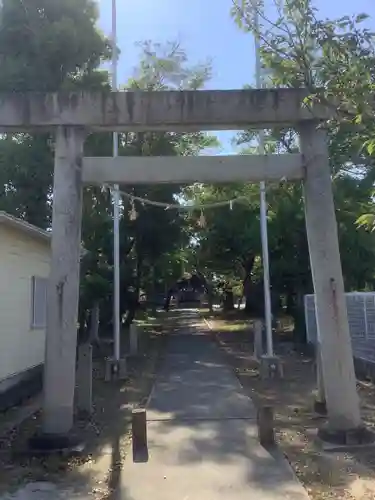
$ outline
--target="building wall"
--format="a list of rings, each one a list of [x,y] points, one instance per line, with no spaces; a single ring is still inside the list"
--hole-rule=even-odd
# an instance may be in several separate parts
[[[32,312],[32,276],[47,278],[49,274],[50,264],[50,249],[48,243],[1,224],[0,225],[0,391],[12,385],[12,379],[17,380],[17,375],[43,363],[45,342],[45,329],[37,329],[31,328]]]

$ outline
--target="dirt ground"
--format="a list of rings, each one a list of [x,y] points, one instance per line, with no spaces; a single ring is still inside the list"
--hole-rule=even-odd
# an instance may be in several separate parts
[[[75,431],[87,445],[84,455],[77,459],[67,459],[60,456],[53,456],[46,459],[29,457],[19,453],[25,446],[28,438],[33,435],[40,426],[41,420],[40,412],[23,422],[21,426],[10,435],[4,436],[0,439],[0,496],[6,492],[11,492],[27,482],[42,481],[56,482],[78,491],[83,490],[93,495],[93,499],[102,500],[111,499],[118,480],[130,436],[131,411],[135,407],[141,407],[145,405],[151,389],[164,344],[164,336],[161,331],[160,321],[155,321],[143,325],[147,334],[143,355],[128,361],[129,377],[127,381],[104,383],[104,360],[94,361],[93,394],[93,415],[87,419],[77,419]],[[6,425],[7,416],[1,415],[0,420],[0,429]]]
[[[313,500],[339,499],[350,500],[373,500],[375,496],[375,447],[348,452],[335,452],[323,453],[316,441],[316,428],[326,420],[318,416],[312,411],[316,382],[314,360],[293,350],[291,342],[279,342],[276,348],[283,361],[285,375],[283,380],[262,381],[259,376],[258,365],[252,356],[253,348],[251,323],[238,316],[224,318],[218,314],[206,316],[213,333],[228,357],[228,361],[233,367],[242,385],[256,405],[265,404],[273,406],[275,415],[275,427],[278,444]],[[358,381],[358,388],[364,421],[369,427],[375,427],[375,385],[368,381]],[[288,339],[288,334],[280,333],[280,338]]]

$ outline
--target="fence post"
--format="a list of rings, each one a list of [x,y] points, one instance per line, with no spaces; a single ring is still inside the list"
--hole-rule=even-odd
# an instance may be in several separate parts
[[[368,327],[367,310],[366,301],[366,297],[367,296],[363,295],[363,304],[364,312],[365,330],[365,339],[368,340]]]

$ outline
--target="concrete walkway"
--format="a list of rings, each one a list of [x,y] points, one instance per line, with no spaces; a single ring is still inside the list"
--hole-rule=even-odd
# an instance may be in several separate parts
[[[149,458],[146,463],[133,463],[130,455],[121,474],[115,500],[277,500],[281,499],[298,500],[308,500],[308,494],[297,481],[284,458],[271,456],[258,442],[255,418],[255,409],[250,399],[246,396],[232,371],[225,363],[218,347],[208,336],[198,333],[194,322],[198,322],[197,313],[184,311],[177,331],[171,337],[163,366],[152,392],[148,406],[148,426]]]

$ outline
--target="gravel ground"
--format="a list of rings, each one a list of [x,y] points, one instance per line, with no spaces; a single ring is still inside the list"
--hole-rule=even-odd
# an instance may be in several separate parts
[[[256,404],[268,404],[274,407],[276,426],[276,434],[280,449],[286,456],[313,500],[339,499],[348,500],[373,500],[375,496],[375,447],[357,450],[349,453],[323,453],[316,442],[316,429],[325,420],[313,414],[312,407],[316,383],[314,363],[312,359],[292,350],[291,343],[284,342],[279,345],[279,353],[283,361],[285,376],[283,380],[262,381],[259,376],[258,366],[252,355],[253,350],[251,326],[242,319],[216,319],[210,321],[213,333],[228,357],[228,361],[236,372],[242,385]],[[375,427],[375,385],[368,381],[358,381],[358,390],[361,401],[363,417],[368,426]]]
[[[40,427],[41,419],[40,412],[29,418],[0,442],[0,499],[17,498],[9,495],[23,487],[30,490],[39,488],[39,498],[60,498],[54,489],[65,490],[65,496],[61,498],[88,498],[79,495],[84,492],[92,499],[102,500],[111,498],[116,485],[116,481],[127,453],[130,436],[130,426],[131,410],[135,407],[142,407],[146,402],[153,383],[159,359],[163,350],[164,340],[160,325],[148,326],[149,340],[143,356],[129,362],[129,379],[121,382],[104,383],[104,361],[94,363],[93,398],[94,411],[89,419],[76,421],[75,431],[87,445],[84,456],[74,459],[67,459],[60,456],[51,456],[46,459],[23,456],[14,451],[24,449],[28,438]],[[0,424],[5,424],[6,418],[2,417]]]

